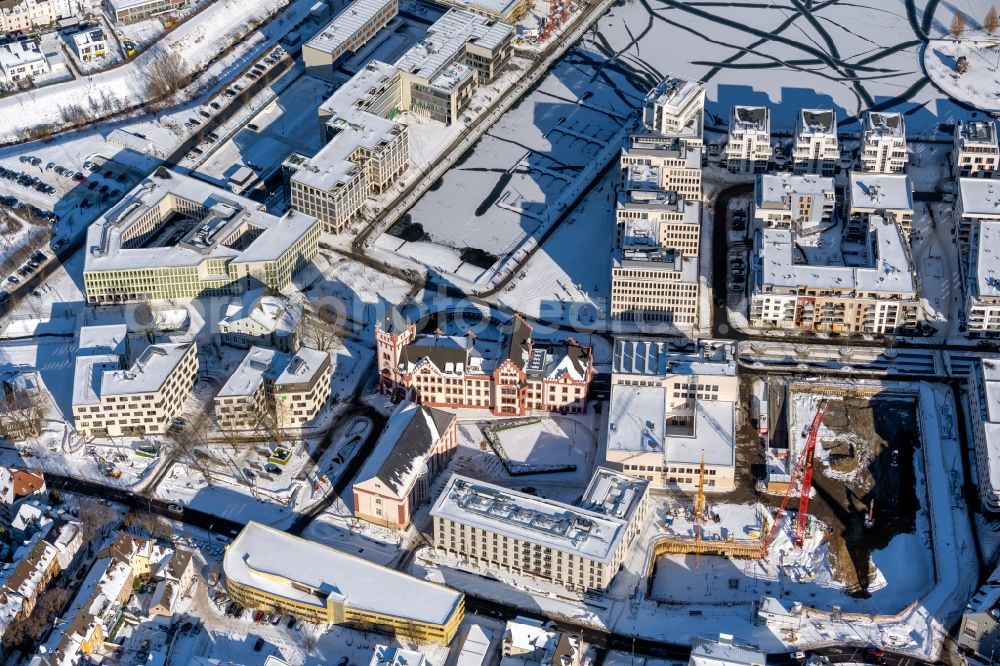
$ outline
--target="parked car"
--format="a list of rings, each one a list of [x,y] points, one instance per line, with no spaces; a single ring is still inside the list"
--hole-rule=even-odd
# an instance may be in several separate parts
[[[260,652],[265,644],[264,638],[258,637],[254,645],[253,650],[256,652]]]

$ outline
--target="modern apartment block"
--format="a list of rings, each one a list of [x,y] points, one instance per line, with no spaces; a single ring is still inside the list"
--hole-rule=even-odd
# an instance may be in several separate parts
[[[703,82],[686,80],[675,76],[670,76],[647,93],[643,105],[643,124],[651,131],[662,135],[679,137],[699,147],[703,139],[703,123],[705,100],[705,86]]]
[[[108,18],[115,24],[128,24],[151,18],[182,9],[187,5],[187,0],[103,0],[104,11]]]
[[[768,107],[738,105],[733,107],[730,114],[728,140],[725,151],[726,163],[730,173],[761,173],[765,172],[772,157],[770,115]]]
[[[953,163],[955,178],[975,177],[984,178],[993,178],[1000,169],[1000,145],[998,141],[996,125],[993,120],[986,121],[970,121],[966,123],[958,121],[955,126],[953,154]]]
[[[840,158],[840,150],[838,141],[836,113],[831,109],[801,109],[796,119],[794,143],[792,151],[792,167],[795,174],[815,174],[823,176],[833,176]]]
[[[680,137],[655,134],[638,134],[630,136],[628,145],[622,149],[620,160],[625,191],[667,191],[676,192],[685,199],[699,202],[702,197],[702,148]]]
[[[694,352],[670,347],[672,343],[634,338],[615,340],[612,370],[606,461],[608,466],[647,480],[655,489],[694,491],[699,487],[701,463],[705,466],[705,491],[725,492],[735,489],[735,437],[739,387],[734,343],[700,340]]]
[[[399,11],[399,0],[356,0],[345,7],[320,31],[302,46],[302,55],[307,73],[322,79],[333,82],[335,69],[340,62],[363,47],[375,34],[397,16]]]
[[[761,651],[758,647],[737,644],[732,635],[720,634],[718,640],[696,637],[693,641],[688,666],[764,666],[767,662],[767,654]]]
[[[316,256],[321,225],[316,218],[293,210],[278,218],[265,212],[262,205],[200,180],[159,167],[100,217],[88,229],[85,248],[84,287],[89,304],[102,304],[159,299],[193,298],[204,295],[235,295],[267,286],[278,291],[286,286],[294,275]]]
[[[963,277],[963,283],[968,287],[976,278],[971,266],[977,260],[973,255],[973,246],[978,251],[981,224],[992,221],[1000,221],[1000,183],[993,179],[966,177],[958,180],[958,199],[954,207],[954,226],[956,240],[959,252],[960,267]],[[972,295],[967,291],[966,300]]]
[[[102,57],[108,52],[107,38],[101,28],[89,28],[73,34],[69,37],[68,41],[79,58],[84,61],[88,61]]]
[[[94,6],[90,0],[6,0],[0,3],[0,33],[28,33],[54,25],[59,20],[82,16],[94,12]]]
[[[896,173],[904,170],[908,162],[904,119],[901,113],[889,113],[868,111],[863,118],[859,162],[861,171],[880,173]]]
[[[797,175],[785,172],[775,174],[761,174],[756,177],[753,211],[754,217],[761,222],[761,228],[791,229],[798,233],[817,232],[831,225],[835,206],[834,178],[815,175]]]
[[[646,481],[604,468],[598,468],[579,502],[573,505],[546,499],[457,475],[452,475],[430,512],[434,522],[434,544],[439,550],[464,559],[473,567],[495,567],[514,574],[534,576],[576,591],[606,590],[645,526],[648,510],[648,485]]]
[[[991,512],[1000,511],[1000,424],[1000,363],[991,359],[982,359],[970,372],[968,380],[968,410],[971,423],[971,432],[976,458],[980,501],[984,509]]]
[[[891,220],[872,215],[869,219],[868,236],[858,247],[862,254],[853,266],[806,263],[797,250],[795,232],[787,229],[765,229],[755,234],[750,266],[751,293],[750,322],[753,327],[837,332],[900,333],[916,330],[920,308],[912,259],[899,225]]]
[[[885,174],[851,171],[849,179],[847,214],[844,235],[845,239],[855,241],[864,239],[870,227],[870,217],[874,215],[891,220],[898,224],[905,240],[909,242],[914,211],[912,189],[909,176],[903,173]]]
[[[973,335],[994,337],[1000,335],[1000,220],[987,220],[979,223],[977,233],[973,235],[968,253],[969,259],[965,277],[966,296],[965,301],[967,331]]]
[[[231,598],[245,607],[287,614],[313,624],[341,624],[403,636],[418,643],[436,643],[446,645],[452,641],[464,615],[464,595],[444,586],[418,579],[318,543],[251,521],[226,548],[223,564],[226,588]]]
[[[0,83],[11,85],[29,82],[36,77],[48,74],[51,70],[51,66],[47,59],[40,49],[37,41],[29,40],[24,40],[0,44]]]
[[[199,367],[195,342],[151,345],[142,352],[129,369],[121,369],[121,357],[113,354],[78,355],[75,362],[72,408],[77,431],[89,438],[96,437],[140,436],[166,433],[172,420],[182,412],[183,403],[194,387]]]
[[[331,391],[332,368],[329,352],[302,347],[292,355],[268,348],[252,347],[214,398],[216,418],[220,428],[230,432],[263,429],[270,426],[280,429],[300,428],[314,419],[328,402]]]
[[[580,345],[570,338],[563,342],[540,342],[532,339],[532,328],[522,317],[516,316],[503,325],[477,336],[418,335],[412,322],[399,330],[377,322],[375,330],[378,365],[382,393],[397,401],[410,396],[420,404],[437,407],[490,409],[496,415],[522,415],[535,411],[551,411],[565,413],[584,413],[593,367],[591,348]]]
[[[457,417],[452,413],[404,401],[396,409],[390,417],[372,452],[352,483],[354,516],[368,522],[399,530],[404,530],[409,526],[415,509],[428,500],[431,483],[447,464],[457,446]]]

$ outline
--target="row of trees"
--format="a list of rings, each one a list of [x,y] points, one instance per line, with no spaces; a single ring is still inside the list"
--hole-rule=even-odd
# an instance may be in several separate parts
[[[991,6],[983,20],[982,28],[989,36],[993,36],[1000,26],[1000,16],[996,6]],[[962,37],[966,31],[966,17],[963,12],[956,10],[949,29],[949,32],[954,39],[958,39]]]

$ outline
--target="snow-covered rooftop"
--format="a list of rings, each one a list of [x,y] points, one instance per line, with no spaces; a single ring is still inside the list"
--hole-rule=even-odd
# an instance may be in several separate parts
[[[835,112],[831,109],[801,109],[797,117],[797,124],[796,131],[797,135],[816,134],[835,134],[837,127],[837,121]]]
[[[819,225],[832,210],[834,202],[834,178],[815,175],[796,175],[785,171],[773,174],[761,174],[756,177],[754,206],[760,210],[774,210],[787,212],[796,220],[800,219],[804,210],[802,206],[804,196],[811,198],[812,202],[808,209],[808,223],[812,226]]]
[[[268,348],[263,348],[254,346],[249,351],[218,392],[217,397],[232,397],[251,396],[266,378],[272,381],[281,373],[288,360],[288,355]]]
[[[679,351],[671,348],[671,342],[655,340],[628,338],[617,338],[615,344],[611,371],[616,374],[631,374],[664,377],[668,375],[714,375],[731,377],[736,375],[736,365],[734,349],[732,343],[707,340],[698,341],[693,351]]]
[[[223,562],[224,575],[229,580],[310,606],[326,608],[329,598],[339,599],[350,608],[384,614],[432,624],[444,624],[462,601],[462,594],[443,586],[418,579],[318,543],[303,539],[251,520],[227,548]]]
[[[979,298],[1000,299],[1000,220],[983,220],[979,225],[975,267],[975,296]]]
[[[246,262],[261,262],[275,260],[319,222],[315,218],[292,210],[280,218],[266,212],[262,205],[200,180],[160,167],[148,176],[88,228],[86,241],[85,272],[197,266],[210,259]],[[164,224],[177,224],[175,233],[162,234]],[[158,219],[150,229],[150,212]],[[178,215],[189,218],[186,224],[176,219]]]
[[[863,132],[867,137],[869,134],[880,137],[905,138],[905,127],[903,116],[897,112],[890,113],[871,111],[864,115],[863,124]]]
[[[504,16],[513,8],[518,4],[518,0],[447,0],[446,3],[455,6],[467,8],[473,11],[480,11],[492,15]]]
[[[869,218],[868,253],[870,265],[865,267],[802,264],[796,262],[794,233],[787,229],[764,229],[755,235],[756,255],[753,259],[758,263],[761,284],[791,289],[803,288],[836,290],[843,292],[885,292],[915,294],[916,287],[911,264],[899,227],[876,214]]]
[[[117,324],[83,326],[79,330],[79,341],[78,345],[79,355],[115,355],[124,357],[126,353],[127,327],[124,323]]]
[[[664,111],[673,114],[678,114],[684,111],[691,103],[696,101],[704,94],[705,86],[704,82],[684,79],[678,76],[670,75],[663,81],[659,83],[648,92],[645,99],[646,103],[653,103],[663,107]]]
[[[7,73],[11,69],[26,65],[46,63],[45,55],[40,51],[38,41],[23,40],[0,44],[0,69]]]
[[[487,530],[496,534],[546,545],[556,550],[603,562],[611,560],[624,536],[633,513],[646,490],[646,482],[609,472],[610,476],[597,483],[592,482],[582,503],[587,509],[523,493],[455,474],[451,476],[431,510],[431,515]],[[614,488],[625,495],[615,501],[601,495],[602,490],[611,490],[617,477],[628,479],[628,483]],[[617,513],[603,513],[610,508]],[[600,468],[595,475],[603,473]]]
[[[306,347],[302,347],[290,358],[280,374],[275,381],[275,388],[280,389],[313,382],[316,375],[324,369],[329,363],[330,357],[329,352]]]
[[[333,54],[340,53],[345,43],[349,41],[359,32],[365,29],[368,24],[381,12],[392,8],[394,15],[398,10],[398,0],[355,0],[335,16],[323,29],[307,42],[304,46],[320,51]]]
[[[220,321],[220,327],[231,326],[236,326],[245,321],[251,321],[264,330],[279,337],[289,336],[293,334],[302,315],[303,307],[301,303],[293,303],[280,296],[262,295],[263,290],[256,290],[246,294],[240,303],[228,306],[223,317]]]
[[[737,105],[732,108],[730,116],[730,131],[736,130],[766,133],[770,132],[770,117],[768,108],[761,106],[747,106]]]
[[[1000,182],[993,179],[988,179],[968,177],[959,178],[959,188],[961,203],[961,214],[966,217],[1000,218]]]
[[[105,36],[103,30],[99,28],[93,28],[74,33],[71,37],[75,47],[78,52],[91,45],[105,42]]]
[[[850,171],[849,199],[851,210],[871,211],[876,210],[913,210],[912,190],[908,174],[898,173],[887,174]]]
[[[409,401],[400,404],[390,417],[371,454],[355,477],[356,484],[376,477],[399,498],[405,497],[413,486],[414,481],[426,470],[425,460],[432,447],[438,442],[455,418],[453,414],[438,409],[425,407]]]
[[[630,136],[629,143],[622,151],[623,156],[644,157],[667,159],[683,160],[685,168],[702,168],[702,150],[700,146],[694,145],[680,136],[666,136],[655,134],[644,133]]]
[[[349,158],[360,148],[371,151],[381,144],[389,142],[405,131],[405,127],[368,110],[368,105],[377,99],[380,92],[388,86],[398,85],[398,69],[394,66],[373,60],[341,86],[319,108],[320,118],[327,118],[326,124],[337,131],[333,138],[313,156],[305,161],[292,176],[292,180],[325,191],[331,190],[334,186],[355,176],[360,166]]]
[[[695,638],[693,642],[688,666],[718,666],[722,664],[729,666],[763,666],[766,662],[766,654],[750,647],[734,644],[732,636],[722,635],[718,641],[704,638]]]
[[[456,59],[467,43],[472,42],[485,49],[495,49],[513,34],[514,27],[501,22],[495,22],[469,11],[450,8],[444,15],[428,28],[428,32],[423,40],[409,49],[396,63],[397,68],[429,81],[436,76]]]
[[[76,360],[76,373],[74,377],[73,405],[100,404],[102,396],[110,396],[152,393],[159,391],[167,380],[180,364],[194,342],[157,344],[148,346],[128,370],[119,369],[119,357],[112,355],[78,356]]]
[[[613,384],[609,412],[609,427],[607,447],[609,451],[662,452],[666,463],[697,464],[703,459],[707,465],[732,466],[735,462],[735,407],[733,402],[701,399],[695,399],[679,409],[667,409],[670,386],[644,386]],[[691,426],[673,426],[668,423],[669,418],[683,416],[690,420]]]
[[[964,123],[960,121],[956,124],[956,135],[958,142],[961,147],[992,147],[995,151],[998,146],[998,141],[995,122],[991,120],[987,121],[980,120],[978,121],[971,121]]]
[[[427,660],[422,653],[412,650],[407,650],[401,647],[397,647],[384,644],[377,644],[373,653],[369,666],[424,666]]]

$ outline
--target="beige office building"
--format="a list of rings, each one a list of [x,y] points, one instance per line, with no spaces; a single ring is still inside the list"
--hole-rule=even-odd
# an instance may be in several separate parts
[[[317,254],[320,226],[316,218],[293,210],[278,218],[265,212],[260,204],[191,177],[159,167],[89,227],[86,240],[83,281],[88,303],[99,304],[161,299],[191,298],[208,295],[236,295],[257,288],[283,289],[300,269],[306,266]]]
[[[824,176],[833,176],[840,158],[840,150],[838,141],[836,113],[831,109],[802,109],[796,118],[795,137],[792,154],[792,169],[795,174],[814,174]]]
[[[304,347],[292,355],[266,348],[252,347],[244,359],[231,375],[214,400],[217,421],[220,428],[227,431],[256,430],[265,429],[272,424],[279,429],[300,428],[310,423],[328,403],[331,391],[332,367],[329,353]]]
[[[381,29],[397,16],[399,9],[398,0],[356,0],[346,6],[318,33],[302,46],[302,58],[308,74],[330,81],[336,82],[334,74],[337,65],[346,57],[357,52]]]
[[[199,367],[196,344],[191,343],[157,344],[147,347],[129,369],[121,369],[121,357],[115,354],[78,355],[76,359],[72,406],[77,431],[88,437],[140,436],[166,433],[172,420],[182,413],[184,402],[194,387]]]
[[[901,113],[887,113],[870,111],[865,114],[862,124],[862,132],[859,162],[861,171],[879,173],[896,173],[905,170],[908,162],[904,119]]]
[[[701,463],[705,465],[705,491],[725,492],[735,489],[735,431],[739,389],[734,343],[707,340],[699,341],[694,352],[671,348],[671,342],[633,338],[615,340],[612,370],[606,460],[608,466],[649,481],[652,487],[667,490],[695,491],[699,485]]]
[[[682,138],[652,134],[639,134],[630,136],[628,145],[622,150],[620,161],[624,186],[627,191],[653,191],[660,190],[676,192],[685,199],[700,202],[702,195],[702,147],[693,146]]]
[[[554,583],[575,591],[604,590],[608,588],[645,526],[648,513],[648,485],[647,481],[598,467],[580,502],[573,505],[546,499],[453,474],[430,511],[434,524],[434,544],[441,551],[463,558],[476,569],[495,567],[513,574],[531,576]]]
[[[953,154],[954,174],[956,178],[974,177],[985,178],[993,178],[1000,169],[1000,153],[995,122],[991,120],[983,121],[957,122],[955,128]]]

